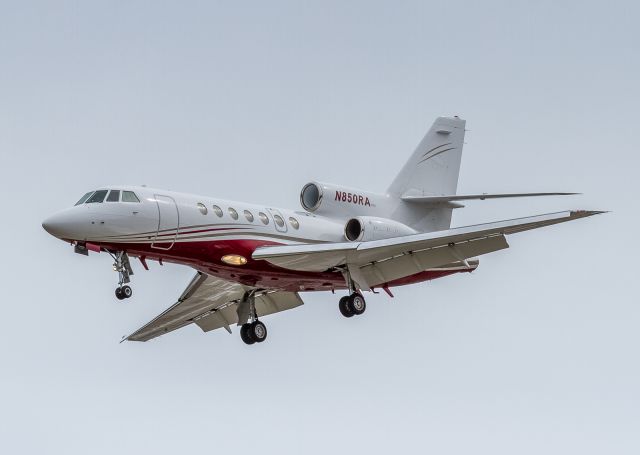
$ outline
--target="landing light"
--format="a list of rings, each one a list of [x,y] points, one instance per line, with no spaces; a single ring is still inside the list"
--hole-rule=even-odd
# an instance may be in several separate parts
[[[244,265],[247,263],[247,259],[244,257],[240,255],[234,254],[229,254],[231,255],[226,255],[221,258],[222,262],[223,262],[230,265],[239,266]]]

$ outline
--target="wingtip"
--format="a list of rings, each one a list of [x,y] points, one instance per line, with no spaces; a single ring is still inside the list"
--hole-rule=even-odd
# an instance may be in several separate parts
[[[578,218],[585,217],[602,214],[610,212],[608,211],[588,210],[574,210],[572,211],[571,212],[571,216],[578,217]]]

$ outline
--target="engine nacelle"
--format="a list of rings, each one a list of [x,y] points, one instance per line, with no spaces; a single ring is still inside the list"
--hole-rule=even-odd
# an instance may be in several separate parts
[[[388,196],[340,186],[336,185],[316,182],[310,182],[303,187],[300,196],[300,202],[303,208],[309,212],[321,215],[340,217],[351,217],[361,215],[373,216],[388,213],[391,202]]]
[[[417,231],[399,222],[390,219],[375,217],[361,216],[351,219],[346,223],[344,232],[346,240],[353,241],[366,241],[377,240],[415,234],[417,234]]]

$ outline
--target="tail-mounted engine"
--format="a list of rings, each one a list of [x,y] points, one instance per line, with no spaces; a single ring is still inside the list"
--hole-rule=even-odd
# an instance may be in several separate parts
[[[346,224],[344,231],[345,238],[350,241],[366,241],[377,240],[415,234],[418,232],[399,222],[384,218],[363,216],[350,219]]]
[[[388,196],[368,192],[356,189],[347,188],[340,186],[315,182],[310,182],[303,187],[300,196],[300,202],[303,208],[309,212],[321,215],[337,217],[351,217],[360,215],[373,216],[388,213],[389,211],[390,201]]]

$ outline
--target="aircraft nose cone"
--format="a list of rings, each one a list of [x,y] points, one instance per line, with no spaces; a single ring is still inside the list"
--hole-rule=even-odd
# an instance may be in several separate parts
[[[59,215],[55,215],[45,219],[42,223],[42,227],[51,235],[56,237],[60,237],[62,233],[64,225]]]
[[[82,234],[83,220],[80,216],[80,214],[73,210],[66,210],[55,214],[46,219],[42,223],[42,227],[51,235],[60,239],[69,240],[77,240],[79,235]]]

